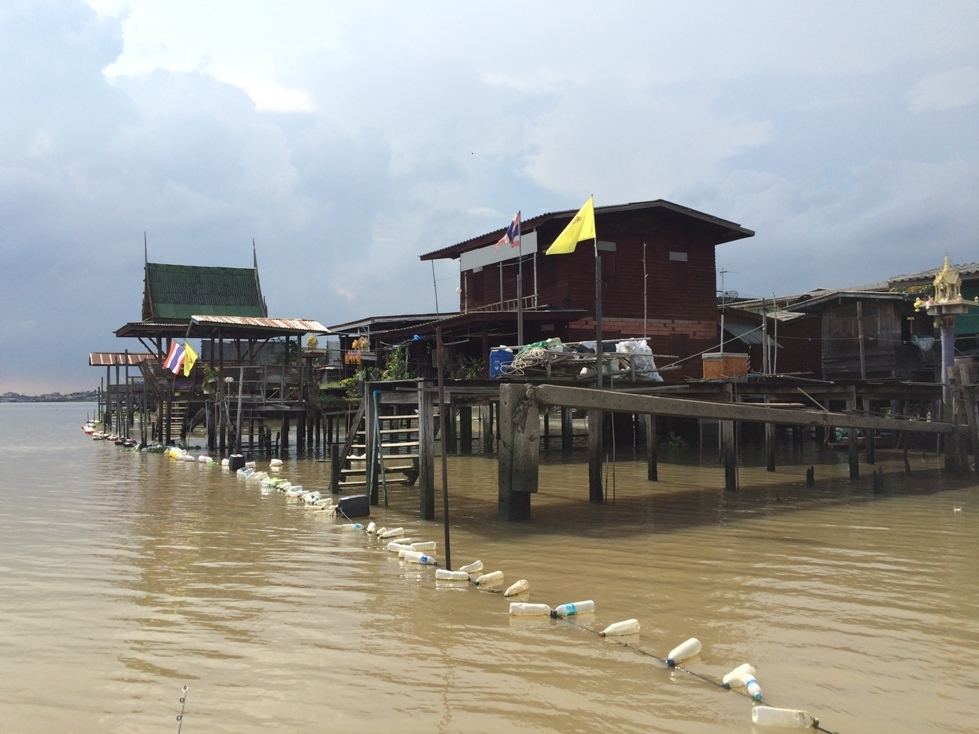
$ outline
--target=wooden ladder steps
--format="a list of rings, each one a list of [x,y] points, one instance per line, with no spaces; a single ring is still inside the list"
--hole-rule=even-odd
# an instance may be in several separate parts
[[[406,464],[400,465],[384,466],[384,472],[403,472],[416,469],[413,464]],[[348,468],[340,470],[342,475],[362,475],[366,474],[368,470],[365,466],[364,468]]]

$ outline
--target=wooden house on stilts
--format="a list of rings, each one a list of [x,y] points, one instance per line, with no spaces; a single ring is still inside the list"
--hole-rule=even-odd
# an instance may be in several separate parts
[[[154,358],[138,362],[149,400],[143,422],[150,426],[152,439],[166,444],[186,439],[187,433],[200,425],[206,426],[208,448],[224,454],[235,449],[288,452],[290,423],[296,421],[298,450],[303,452],[313,432],[307,420],[314,377],[311,361],[304,358],[303,336],[326,333],[326,328],[315,320],[270,318],[260,282],[257,260],[253,254],[253,268],[176,265],[145,261],[142,319],[124,324],[114,332],[118,338],[135,338]],[[173,342],[200,339],[199,360],[189,375],[169,371],[162,364]]]

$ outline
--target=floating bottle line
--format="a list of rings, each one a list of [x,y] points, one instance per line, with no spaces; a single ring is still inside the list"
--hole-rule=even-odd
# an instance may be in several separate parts
[[[621,636],[638,634],[640,631],[640,624],[638,619],[633,618],[610,624],[603,630],[599,634],[604,637],[613,636]]]
[[[404,551],[404,561],[411,563],[416,563],[422,565],[430,565],[434,566],[438,564],[437,559],[424,553],[410,550]]]
[[[436,570],[435,577],[437,581],[468,582],[470,579],[469,573],[461,570],[453,571],[441,568]]]
[[[573,616],[579,614],[594,612],[596,606],[594,600],[584,600],[586,601],[575,602],[558,605],[551,613],[552,618]]]
[[[754,667],[748,663],[744,663],[723,676],[722,681],[722,686],[726,688],[738,688],[745,687],[750,697],[757,702],[762,701],[762,694],[761,689],[755,677],[757,672]]]
[[[520,579],[512,584],[503,592],[503,596],[507,598],[523,593],[529,592],[529,581],[525,579]]]
[[[752,723],[759,726],[805,729],[818,727],[818,720],[814,717],[808,711],[764,706],[754,706],[752,710]]]
[[[478,587],[489,587],[501,585],[504,580],[504,575],[503,571],[499,570],[480,575],[475,579],[474,584]]]
[[[509,606],[509,614],[512,616],[550,616],[552,611],[549,605],[540,603],[511,602]]]
[[[699,654],[702,648],[701,642],[696,637],[692,637],[671,650],[666,659],[666,664],[671,668]]]
[[[409,563],[438,566],[437,559],[425,552],[436,549],[437,541],[413,541],[405,536],[404,528],[379,528],[373,520],[366,527],[357,521],[336,526],[343,531],[361,531],[387,541],[386,550],[395,551]],[[337,508],[332,497],[323,497],[319,491],[306,492],[301,485],[293,485],[287,479],[256,471],[255,462],[248,462],[234,473],[240,478],[260,482],[263,494],[268,490],[275,489],[301,501],[309,509],[333,511]],[[814,728],[822,732],[827,732],[809,711],[756,705],[752,709],[752,723],[757,726],[802,729]],[[554,608],[542,603],[510,602],[509,614],[514,617],[540,617],[565,618],[595,611],[593,599],[562,604]],[[484,566],[480,559],[454,570],[437,568],[434,575],[437,581],[464,582],[471,581],[478,587],[500,586],[505,579],[502,571],[482,573]],[[689,670],[684,671],[726,689],[744,688],[754,702],[760,703],[763,697],[754,666],[744,663],[725,674],[720,682]],[[701,653],[702,645],[698,639],[692,637],[675,647],[664,660],[627,643],[623,643],[673,668]],[[637,635],[641,628],[638,619],[628,619],[610,624],[601,631],[589,630],[603,637]],[[219,463],[205,454],[196,457],[176,446],[160,451],[171,460],[214,465]],[[529,591],[529,580],[521,579],[508,587],[502,595],[509,597]],[[275,471],[282,466],[282,460],[272,460],[269,467]],[[220,466],[229,467],[229,459],[221,459]]]

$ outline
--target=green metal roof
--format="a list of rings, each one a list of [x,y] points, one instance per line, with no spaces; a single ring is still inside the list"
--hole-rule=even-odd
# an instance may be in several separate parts
[[[143,311],[143,319],[187,319],[196,314],[256,317],[267,317],[267,310],[261,292],[257,271],[253,268],[238,268],[176,265],[155,263],[146,263],[145,288]]]

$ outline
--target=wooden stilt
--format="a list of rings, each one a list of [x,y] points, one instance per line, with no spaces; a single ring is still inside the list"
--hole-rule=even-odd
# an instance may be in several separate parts
[[[450,400],[439,408],[445,411],[445,436],[442,436],[442,440],[443,450],[449,455],[457,455],[459,452],[456,427],[456,405]]]
[[[774,424],[768,423],[764,424],[765,439],[766,469],[769,472],[775,472],[776,468],[775,458],[776,452],[776,429]]]
[[[458,409],[460,426],[459,427],[459,436],[460,444],[459,453],[465,455],[472,455],[472,409],[471,405],[460,405]]]
[[[656,415],[648,414],[643,417],[645,422],[646,451],[647,455],[647,479],[650,481],[658,481],[658,457],[657,453],[658,445],[658,440],[656,424]]]
[[[539,462],[539,411],[537,403],[526,395],[526,386],[515,383],[502,385],[500,392],[500,425],[501,439],[499,453],[498,491],[499,514],[500,520],[525,520],[530,518],[530,495],[537,491]]]
[[[491,414],[492,410],[492,403],[480,407],[480,412],[482,428],[481,436],[482,454],[492,454],[494,450],[494,434]]]
[[[561,407],[561,449],[563,454],[571,453],[573,446],[573,411],[571,408]]]
[[[434,443],[433,429],[434,425],[434,397],[431,384],[419,379],[418,384],[418,431],[419,475],[418,479],[419,493],[419,511],[422,519],[431,520],[435,518]]]
[[[725,490],[738,491],[737,466],[737,453],[735,427],[735,422],[730,420],[720,421],[721,451],[725,477]]]
[[[851,480],[855,480],[859,479],[858,437],[856,428],[850,428],[848,431],[848,450],[849,476]],[[850,396],[847,401],[847,411],[852,414],[857,413],[857,400],[855,388],[853,389]]]
[[[588,410],[587,415],[588,434],[589,490],[589,502],[600,504],[604,502],[604,494],[602,480],[604,438],[603,433],[604,413],[599,410]]]

